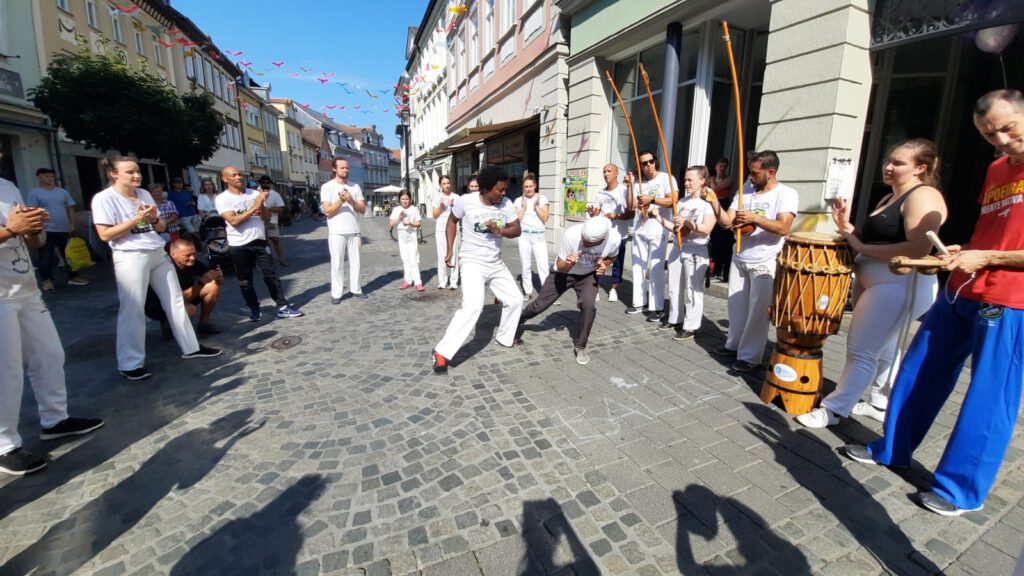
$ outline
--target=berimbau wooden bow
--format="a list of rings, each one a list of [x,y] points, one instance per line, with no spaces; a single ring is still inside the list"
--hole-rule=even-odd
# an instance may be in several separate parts
[[[642,192],[642,176],[640,163],[638,149],[629,114],[618,90],[611,74],[606,68],[605,74],[613,90],[613,91],[623,113],[630,137],[637,166],[637,191],[635,194],[631,184],[629,194],[634,199],[633,208],[635,211],[638,199],[635,197]],[[646,218],[646,214],[641,209],[641,223],[645,222]]]
[[[736,125],[739,157],[738,168],[739,182],[736,211],[742,209],[743,204],[744,170],[745,166],[743,132],[741,114],[741,101],[738,77],[735,65],[731,40],[729,33],[728,24],[726,20],[721,21],[730,66],[736,115]],[[735,231],[736,241],[736,253],[740,253],[741,245],[741,229],[737,227]]]
[[[671,163],[669,154],[664,137],[657,110],[649,83],[649,79],[644,66],[641,62],[639,68],[646,90],[648,96],[660,141],[666,170],[668,174],[669,185],[671,193],[673,220],[678,216],[678,191],[675,186],[671,168]],[[682,231],[676,226],[675,234],[677,246],[682,247]]]

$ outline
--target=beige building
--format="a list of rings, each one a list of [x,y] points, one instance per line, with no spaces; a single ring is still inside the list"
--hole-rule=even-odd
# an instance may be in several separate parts
[[[270,103],[282,114],[279,118],[280,144],[280,149],[286,176],[293,191],[302,192],[308,190],[311,180],[306,179],[305,161],[304,156],[306,152],[303,145],[302,132],[303,125],[298,121],[295,102],[289,99],[271,98]]]

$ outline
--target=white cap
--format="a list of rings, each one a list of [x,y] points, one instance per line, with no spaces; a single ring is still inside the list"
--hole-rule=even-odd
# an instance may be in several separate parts
[[[606,216],[596,216],[585,222],[582,231],[582,239],[587,242],[591,243],[604,241],[608,234],[612,224]]]

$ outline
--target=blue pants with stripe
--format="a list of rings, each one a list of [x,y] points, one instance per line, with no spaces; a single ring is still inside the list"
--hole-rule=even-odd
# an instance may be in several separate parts
[[[868,448],[875,460],[884,465],[909,466],[914,451],[921,443],[942,406],[954,389],[961,370],[969,354],[972,360],[970,383],[945,450],[935,473],[934,492],[961,509],[975,509],[981,507],[993,484],[1011,439],[1018,414],[1024,377],[1024,311],[960,298],[950,305],[951,291],[942,293],[929,311],[905,356],[892,390],[884,426],[884,437],[869,444]]]

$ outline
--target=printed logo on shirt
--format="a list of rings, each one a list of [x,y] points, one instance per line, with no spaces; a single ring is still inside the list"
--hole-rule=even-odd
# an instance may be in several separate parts
[[[485,225],[489,222],[494,222],[498,228],[503,228],[505,225],[505,215],[499,212],[495,212],[491,213],[485,214],[473,224],[473,230],[482,233],[492,233]]]
[[[985,323],[989,326],[994,326],[995,322],[994,321],[1000,318],[1004,313],[1004,307],[999,305],[984,304],[979,307],[979,316],[982,320]]]
[[[11,261],[12,271],[19,274],[28,274],[32,269],[31,261],[27,256],[27,249],[22,239],[18,238],[18,242],[14,244],[13,249],[15,257]]]

